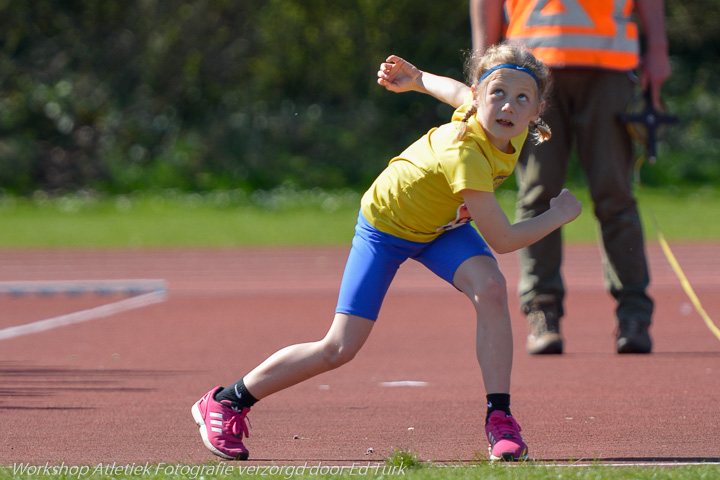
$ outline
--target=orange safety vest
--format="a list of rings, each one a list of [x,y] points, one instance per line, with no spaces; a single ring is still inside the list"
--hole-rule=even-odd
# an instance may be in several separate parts
[[[586,67],[616,70],[632,70],[639,65],[639,38],[637,25],[632,21],[631,16],[634,5],[634,0],[505,0],[505,11],[508,25],[505,36],[509,40],[522,42],[539,58],[552,67]]]

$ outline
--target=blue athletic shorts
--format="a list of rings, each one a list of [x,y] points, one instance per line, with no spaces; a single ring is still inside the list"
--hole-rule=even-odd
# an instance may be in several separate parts
[[[336,312],[354,315],[376,321],[386,293],[399,267],[406,259],[411,258],[423,264],[437,275],[452,285],[455,271],[468,258],[479,255],[494,257],[488,245],[472,225],[466,224],[444,232],[433,241],[424,243],[405,240],[378,230],[368,223],[361,212],[358,219],[350,253],[346,265],[340,289]]]

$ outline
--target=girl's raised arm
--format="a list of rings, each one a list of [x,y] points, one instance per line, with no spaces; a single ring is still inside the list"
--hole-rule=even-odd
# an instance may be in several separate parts
[[[380,66],[378,73],[378,83],[389,91],[398,92],[415,91],[428,94],[456,108],[462,105],[466,100],[471,89],[463,83],[456,80],[422,71],[400,57],[391,54]]]

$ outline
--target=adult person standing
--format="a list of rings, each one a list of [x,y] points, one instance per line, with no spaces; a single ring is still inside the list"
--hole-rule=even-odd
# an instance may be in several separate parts
[[[503,40],[523,43],[550,68],[555,83],[544,117],[553,129],[552,139],[539,145],[526,144],[516,168],[518,188],[517,221],[540,215],[549,208],[549,201],[563,189],[573,145],[587,181],[599,226],[606,287],[616,301],[616,348],[618,353],[651,353],[652,342],[649,332],[654,304],[647,292],[649,277],[641,222],[632,189],[633,144],[626,127],[619,118],[635,94],[634,70],[639,68],[641,89],[649,89],[656,108],[660,108],[660,88],[670,73],[663,0],[470,0],[473,47],[478,53]],[[532,354],[558,354],[563,352],[563,340],[560,334],[560,320],[564,313],[565,288],[561,274],[562,246],[561,231],[557,230],[538,242],[520,251],[521,275],[518,292],[528,323],[527,351]],[[639,27],[631,18],[637,12],[646,42],[641,56]]]

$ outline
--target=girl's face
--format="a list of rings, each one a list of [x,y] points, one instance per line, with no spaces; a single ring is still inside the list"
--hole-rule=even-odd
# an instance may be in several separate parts
[[[524,72],[511,69],[501,68],[490,75],[486,80],[483,89],[473,85],[473,90],[478,105],[477,118],[491,143],[500,150],[509,153],[510,139],[522,133],[532,121],[536,120],[543,106],[538,101],[538,88],[534,78]]]

